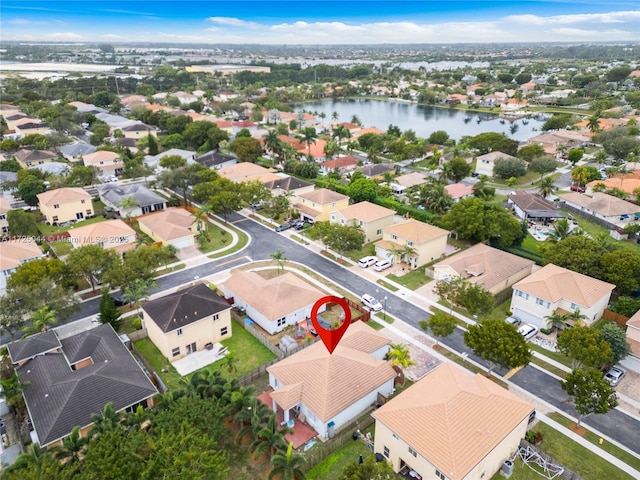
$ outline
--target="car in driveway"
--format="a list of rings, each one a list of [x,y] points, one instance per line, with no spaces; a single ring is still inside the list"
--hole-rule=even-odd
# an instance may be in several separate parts
[[[276,233],[277,232],[281,232],[289,229],[290,227],[291,229],[291,224],[287,223],[279,225],[275,228]]]
[[[613,366],[605,373],[604,378],[613,386],[617,386],[626,373],[625,369],[619,366]]]
[[[361,301],[365,308],[375,312],[382,310],[383,307],[381,303],[374,297],[368,294],[364,294],[361,298]]]
[[[366,268],[375,264],[378,260],[379,259],[375,256],[368,256],[361,258],[358,263],[358,265],[362,268]]]
[[[505,321],[510,324],[515,326],[519,326],[521,323],[521,319],[517,317],[513,316],[508,316]]]
[[[528,340],[532,338],[537,334],[538,330],[538,328],[533,325],[529,324],[521,325],[518,329],[518,333],[520,333],[526,339],[524,340]]]
[[[383,260],[380,260],[374,264],[374,270],[378,272],[379,272],[391,267],[392,265],[391,261],[387,259]]]

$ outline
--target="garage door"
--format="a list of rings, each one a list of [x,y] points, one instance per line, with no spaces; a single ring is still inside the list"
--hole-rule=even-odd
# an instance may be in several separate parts
[[[174,240],[171,244],[178,249],[188,247],[194,245],[192,238],[193,237],[185,237],[185,238]]]
[[[533,325],[539,328],[545,328],[546,321],[541,320],[540,318],[528,312],[516,307],[513,311],[513,316],[515,316],[522,320],[522,323],[528,323]]]

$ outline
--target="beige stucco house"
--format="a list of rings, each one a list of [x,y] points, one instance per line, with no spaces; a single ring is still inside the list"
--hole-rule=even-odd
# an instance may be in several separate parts
[[[136,231],[120,219],[104,221],[69,230],[69,239],[74,248],[95,244],[99,245],[106,249],[113,249],[122,254],[129,250],[135,248],[137,235]]]
[[[37,195],[39,208],[49,224],[56,225],[68,222],[74,222],[95,216],[91,196],[84,189],[75,187],[65,187],[58,189],[47,191]]]
[[[145,137],[149,135],[157,137],[157,133],[156,129],[150,126],[140,123],[130,125],[122,128],[121,130],[125,138],[138,139]]]
[[[20,238],[5,241],[0,244],[0,296],[5,294],[8,279],[11,275],[20,265],[29,261],[41,258],[45,256],[39,245],[31,238]]]
[[[0,196],[0,234],[4,234],[8,232],[8,220],[7,218],[8,212],[12,209],[10,201],[4,196]]]
[[[47,150],[29,149],[20,149],[14,153],[14,157],[18,162],[22,168],[29,168],[46,163],[54,162],[59,156],[53,152]]]
[[[310,318],[311,310],[315,302],[326,294],[290,272],[286,272],[270,279],[266,279],[254,272],[239,271],[232,274],[221,287],[227,300],[233,298],[234,306],[243,308],[248,317],[270,334],[276,333]],[[318,312],[321,313],[326,309],[326,305],[322,305]]]
[[[197,351],[205,349],[220,341],[232,337],[231,306],[221,297],[205,284],[199,284],[145,303],[142,307],[143,316],[142,323],[150,339],[167,359],[172,362]]]
[[[118,154],[111,151],[101,150],[83,156],[82,158],[85,166],[98,168],[101,176],[113,176],[120,175],[124,168],[124,163]]]
[[[444,255],[446,248],[449,232],[438,227],[412,219],[383,228],[383,238],[375,243],[376,253],[378,257],[391,259],[392,263],[398,261],[407,263],[413,269],[437,259]],[[400,254],[400,250],[405,251]]]
[[[476,167],[475,172],[479,175],[485,175],[488,177],[493,177],[494,173],[495,161],[499,159],[513,159],[517,158],[507,154],[499,151],[496,151],[481,155],[476,158]]]
[[[450,363],[443,363],[406,390],[372,413],[376,421],[374,451],[382,453],[391,464],[395,472],[427,480],[490,480],[507,459],[511,459],[517,450],[521,439],[525,436],[530,415],[535,411],[533,406],[480,374],[473,375]]]
[[[462,277],[470,282],[481,286],[494,295],[505,290],[532,273],[535,262],[489,246],[481,243],[444,259],[433,266],[434,279],[439,281],[453,278]]]
[[[289,200],[290,204],[295,205],[299,200],[299,195],[314,192],[315,185],[295,177],[287,176],[282,176],[282,174],[277,174],[276,176],[271,178],[272,179],[260,178],[263,185],[271,190],[272,196],[289,195]]]
[[[555,312],[564,313],[571,313],[579,309],[586,318],[582,321],[585,325],[590,326],[603,315],[604,310],[608,305],[611,293],[615,285],[551,264],[547,265],[517,283],[513,287],[512,301],[510,308],[514,316],[539,328],[549,328],[549,323],[546,318]]]
[[[640,310],[627,321],[626,340],[631,346],[631,353],[636,356],[640,358]]]
[[[298,201],[294,206],[300,214],[303,220],[307,220],[311,222],[329,221],[330,217],[330,212],[346,208],[349,204],[349,197],[327,189],[321,188],[308,193],[298,194]]]
[[[228,179],[236,183],[243,182],[249,180],[259,180],[261,176],[263,176],[269,173],[273,173],[273,169],[268,169],[259,165],[248,162],[243,162],[217,169],[216,171],[220,177]]]
[[[330,223],[336,223],[342,225],[350,225],[359,227],[365,235],[365,242],[368,243],[382,238],[382,234],[383,228],[392,225],[395,211],[372,203],[367,201],[363,201],[349,206],[340,210],[331,212],[329,219]]]
[[[199,232],[198,223],[193,215],[184,209],[172,207],[159,212],[146,215],[138,218],[138,224],[141,231],[151,237],[155,242],[159,242],[163,245],[172,245],[177,248],[183,248],[195,245],[195,235]]]

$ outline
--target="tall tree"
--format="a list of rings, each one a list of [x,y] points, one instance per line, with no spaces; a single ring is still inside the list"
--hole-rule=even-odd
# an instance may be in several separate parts
[[[117,331],[119,327],[121,316],[121,314],[118,309],[113,298],[109,293],[108,287],[101,290],[102,291],[99,309],[98,321],[102,324],[109,323]]]
[[[432,334],[436,337],[436,344],[438,344],[440,338],[449,336],[454,332],[457,326],[456,318],[452,315],[437,309],[427,320],[423,320],[418,323],[425,332],[430,330]]]
[[[84,276],[94,292],[96,289],[96,280],[99,280],[104,272],[106,272],[111,264],[116,261],[117,254],[112,249],[105,249],[101,246],[96,244],[92,244],[75,248],[71,251],[67,260],[67,264],[72,272]]]
[[[123,209],[125,213],[125,219],[128,224],[131,224],[131,211],[137,206],[139,206],[139,202],[131,195],[128,196],[123,198],[118,202],[118,207]]]
[[[251,444],[250,449],[256,459],[266,453],[268,463],[272,459],[273,455],[277,454],[279,450],[281,451],[287,448],[287,443],[285,439],[285,435],[293,433],[293,430],[287,426],[279,428],[276,415],[273,412],[268,418],[266,424],[258,431],[256,440]]]
[[[139,312],[141,300],[148,296],[152,287],[156,286],[158,284],[152,279],[138,278],[123,288],[123,299],[128,302],[134,304]]]
[[[416,363],[411,357],[409,346],[404,344],[389,344],[390,349],[387,356],[391,362],[391,365],[400,367],[403,371],[416,364]],[[403,386],[405,381],[405,375],[403,375]]]
[[[578,428],[583,418],[594,413],[599,414],[604,414],[615,407],[618,403],[615,390],[611,386],[602,376],[601,372],[592,368],[583,369],[575,369],[566,377],[566,381],[562,382],[562,388],[573,400],[576,410],[579,415],[577,426]]]
[[[311,162],[313,159],[311,152],[311,144],[315,144],[318,139],[318,135],[314,127],[305,127],[301,132],[299,137],[302,143],[307,144],[308,158]]]
[[[280,451],[272,457],[270,463],[271,469],[268,476],[268,480],[306,480],[306,476],[302,468],[305,463],[304,457],[298,454],[293,453],[293,446],[290,442],[286,450],[287,451]]]
[[[631,352],[631,347],[627,340],[626,333],[624,329],[612,322],[606,322],[600,329],[601,332],[604,339],[609,345],[612,351],[612,355],[611,364],[616,364],[628,356]]]
[[[57,323],[56,312],[51,310],[46,305],[32,314],[29,320],[30,325],[23,328],[24,333],[23,338],[34,334],[43,332],[48,330],[50,326]]]
[[[34,215],[21,209],[12,209],[7,212],[8,232],[10,236],[38,236],[39,232],[36,220]]]
[[[551,177],[547,177],[542,179],[538,185],[538,193],[545,199],[554,193],[557,189],[554,179]]]
[[[501,319],[488,319],[479,325],[470,325],[464,335],[465,343],[481,358],[489,363],[488,376],[496,366],[508,369],[524,366],[530,362],[532,354],[523,336],[509,324]]]
[[[613,353],[610,346],[604,338],[600,331],[591,327],[585,327],[577,325],[562,332],[558,335],[556,346],[557,350],[571,358],[573,362],[573,368],[594,368],[599,369],[611,363],[613,357]]]

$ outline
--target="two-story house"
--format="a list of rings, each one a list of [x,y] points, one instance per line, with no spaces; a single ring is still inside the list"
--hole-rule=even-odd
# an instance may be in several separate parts
[[[22,264],[32,260],[36,260],[45,256],[39,245],[31,238],[19,238],[2,242],[0,249],[0,295],[4,295],[6,291],[7,282],[12,273]]]
[[[8,212],[12,209],[10,200],[3,196],[0,196],[0,237],[4,234],[8,233],[9,226],[8,221]]]
[[[396,260],[407,263],[412,270],[444,255],[446,248],[449,232],[438,227],[412,219],[402,222],[383,228],[382,239],[375,243],[376,255],[382,258],[387,258],[394,264]]]
[[[117,153],[111,151],[101,150],[82,156],[84,165],[88,167],[94,167],[98,169],[101,176],[116,176],[122,174],[124,167],[124,162]]]
[[[539,270],[513,285],[511,309],[513,315],[539,328],[551,328],[547,317],[556,312],[561,314],[574,312],[578,310],[585,316],[583,323],[589,326],[602,317],[604,310],[608,304],[614,285],[552,264],[548,264]]]
[[[201,283],[145,303],[142,307],[142,322],[151,340],[165,357],[172,362],[231,337],[232,333],[231,306],[206,285]]]
[[[330,212],[346,208],[349,204],[349,197],[327,189],[321,188],[308,193],[298,194],[298,201],[294,206],[298,211],[302,219],[311,223],[323,221],[329,221],[330,217]]]
[[[14,153],[14,157],[18,162],[22,168],[29,168],[46,163],[52,162],[59,157],[53,152],[47,150],[29,149],[20,149]]]
[[[367,201],[363,201],[349,206],[340,210],[334,211],[330,213],[330,223],[336,223],[342,225],[350,225],[359,227],[365,235],[365,242],[368,243],[382,238],[383,227],[384,228],[392,225],[395,211],[372,203]]]
[[[117,219],[115,220],[109,220],[91,224],[69,230],[69,239],[73,247],[76,248],[88,245],[99,245],[106,249],[113,249],[121,254],[136,247],[137,232],[122,220]]]
[[[476,159],[476,167],[475,172],[479,175],[484,175],[488,177],[493,177],[494,175],[495,162],[499,159],[513,159],[517,158],[508,154],[498,151],[494,151],[483,155],[478,156]]]
[[[91,196],[84,189],[75,187],[66,187],[44,192],[37,195],[39,208],[42,214],[46,217],[46,221],[52,225],[57,225],[69,222],[74,222],[95,216]]]

